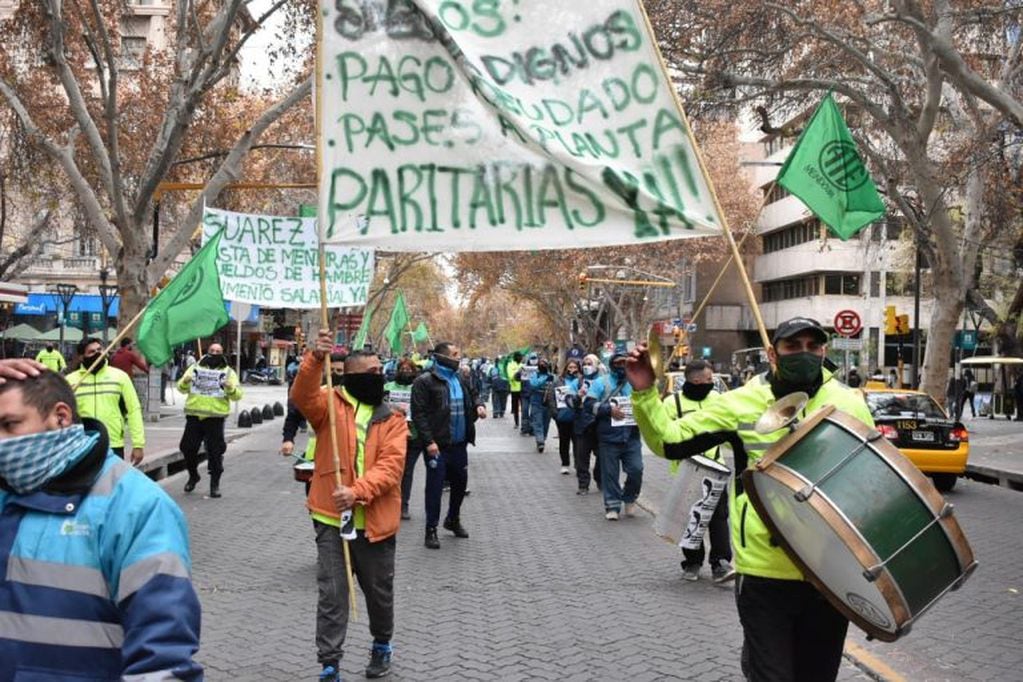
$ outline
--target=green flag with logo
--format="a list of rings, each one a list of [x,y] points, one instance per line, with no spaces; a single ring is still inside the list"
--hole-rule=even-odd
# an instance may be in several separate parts
[[[502,357],[498,364],[499,374],[506,379],[510,379],[507,372],[507,364],[512,360],[515,353],[519,353],[523,358],[527,357],[531,350],[531,346],[529,345],[509,352]]]
[[[415,344],[428,342],[429,338],[429,334],[425,323],[421,322],[412,333],[412,339]]]
[[[403,348],[401,338],[403,333],[408,326],[410,321],[409,315],[406,307],[404,297],[402,292],[398,292],[390,319],[384,331],[384,337],[388,342],[392,353],[396,355],[401,353]]]
[[[779,173],[777,182],[798,198],[843,240],[848,240],[866,225],[885,215],[885,206],[858,152],[857,147],[830,92],[816,110]]]
[[[367,306],[363,316],[362,321],[358,329],[353,342],[351,344],[351,350],[360,350],[364,347],[369,332],[373,311]]]
[[[150,301],[144,312],[137,336],[137,346],[151,364],[156,366],[163,365],[173,357],[173,347],[213,333],[229,322],[225,306],[216,264],[219,244],[223,233],[222,229],[202,247],[162,291]]]

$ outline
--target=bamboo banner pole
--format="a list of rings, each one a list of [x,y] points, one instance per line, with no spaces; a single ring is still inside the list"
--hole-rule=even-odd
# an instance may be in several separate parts
[[[145,313],[146,309],[144,306],[118,333],[115,337],[101,352],[87,369],[71,386],[72,391],[76,390],[87,375],[91,373],[102,359],[107,356],[119,341],[127,335],[129,331],[133,328]]]
[[[316,47],[314,92],[314,107],[316,146],[315,153],[317,188],[319,188],[322,162],[322,94],[318,85],[323,82],[323,14],[318,4],[316,12],[317,21],[316,30],[317,47]],[[330,366],[330,357],[328,354],[324,366],[327,389],[327,408],[329,424],[331,450],[335,476],[335,484],[339,489],[342,485],[341,471],[334,404],[334,391]],[[318,253],[320,284],[320,320],[322,329],[329,329],[327,298],[325,246],[321,238],[318,245]],[[358,621],[357,601],[354,590],[354,583],[349,542],[342,538],[351,620]],[[319,232],[322,238],[324,215],[318,215],[320,225]]]
[[[770,342],[750,280],[729,227],[727,217],[722,209],[700,148],[693,135],[691,126],[676,89],[672,86],[671,91],[676,108],[686,130],[686,134],[690,141],[700,169],[704,177],[717,213],[720,218],[723,234],[732,252],[732,256],[738,266],[740,276],[747,294],[748,299],[757,324],[764,348],[770,347]],[[648,38],[651,42],[658,59],[663,76],[667,82],[671,83],[667,68],[648,15],[641,1],[636,0],[635,5],[643,17]]]

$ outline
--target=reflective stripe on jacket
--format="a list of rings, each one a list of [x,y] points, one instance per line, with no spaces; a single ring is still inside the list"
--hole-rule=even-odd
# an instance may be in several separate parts
[[[78,412],[81,417],[96,419],[106,428],[111,448],[124,448],[124,434],[126,421],[133,448],[141,448],[145,446],[145,435],[142,410],[135,388],[130,377],[119,369],[107,365],[94,374],[87,373],[85,369],[79,369],[67,376],[68,381],[72,386],[79,382],[75,390]]]
[[[666,396],[663,401],[673,419],[678,419],[686,415],[703,409],[719,398],[722,394],[712,390],[703,401],[696,401],[688,398],[679,391]],[[715,446],[699,454],[716,461],[721,462],[720,446]],[[670,462],[670,470],[672,474],[676,474],[680,465],[679,459]]]
[[[671,450],[688,442],[717,437],[716,442],[721,442],[730,434],[736,434],[739,439],[732,439],[736,462],[736,478],[745,466],[743,462],[753,465],[773,443],[786,435],[789,429],[781,429],[769,434],[757,434],[753,425],[775,399],[765,374],[752,379],[744,386],[725,394],[702,410],[674,420],[654,388],[633,393],[634,416],[646,443],[658,455],[679,459],[695,453],[678,456]],[[730,486],[729,514],[736,569],[743,574],[779,579],[802,580],[802,574],[772,539],[766,527],[753,508],[737,479],[736,485]],[[873,420],[861,393],[851,389],[835,379],[825,369],[823,384],[801,413],[800,418],[829,404],[873,427]]]
[[[184,373],[177,385],[180,392],[187,394],[184,412],[187,416],[195,416],[201,419],[212,417],[227,417],[230,413],[230,402],[240,400],[243,394],[236,374],[232,368],[228,367],[218,370],[222,374],[221,382],[224,392],[224,397],[219,397],[202,395],[191,391],[194,373],[198,367],[205,370],[196,363],[189,367]]]

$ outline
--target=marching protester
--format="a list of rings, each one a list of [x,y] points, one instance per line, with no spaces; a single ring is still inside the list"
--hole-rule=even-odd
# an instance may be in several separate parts
[[[394,381],[384,386],[390,406],[404,415],[409,430],[406,443],[404,468],[401,483],[401,519],[406,520],[411,518],[409,506],[414,478],[415,467],[423,450],[423,446],[417,435],[414,424],[408,414],[411,401],[411,388],[414,381],[419,372],[415,362],[410,358],[404,358],[397,363]]]
[[[49,342],[44,348],[40,350],[36,356],[35,360],[54,372],[61,373],[66,369],[67,365],[64,357],[60,351],[56,349],[53,343]]]
[[[503,418],[507,404],[510,388],[510,384],[501,367],[501,359],[499,356],[491,366],[489,372],[489,377],[492,394],[492,406],[494,418]]]
[[[848,622],[804,577],[799,568],[792,563],[748,501],[738,475],[761,457],[770,445],[790,432],[786,428],[762,435],[753,428],[756,421],[776,400],[800,390],[811,396],[803,411],[804,415],[829,404],[872,426],[873,421],[861,394],[837,381],[823,365],[828,335],[816,320],[798,317],[779,324],[767,353],[773,369],[752,378],[743,386],[716,399],[704,408],[675,419],[658,397],[653,369],[644,345],[631,352],[627,377],[634,390],[632,398],[636,419],[648,447],[670,459],[682,459],[705,451],[708,447],[729,440],[733,443],[736,475],[729,497],[735,567],[737,572],[736,601],[744,636],[741,660],[743,671],[748,680],[834,680],[838,673]]]
[[[587,392],[599,376],[599,360],[596,355],[588,354],[583,358],[581,375],[574,389],[566,398],[566,402],[573,414],[573,449],[575,457],[575,467],[578,485],[577,495],[588,495],[591,478],[599,491],[601,487],[601,481],[596,418],[591,410],[584,409],[584,399]],[[592,478],[590,468],[591,454],[594,462]]]
[[[579,393],[584,400],[583,409],[591,411],[596,418],[596,431],[602,481],[602,488],[606,520],[618,521],[622,512],[627,516],[634,516],[638,497],[641,491],[643,471],[643,465],[640,435],[635,423],[627,416],[627,403],[633,389],[626,380],[626,368],[627,354],[617,351],[611,360],[611,371],[608,375],[597,378],[588,389],[581,388]],[[620,474],[623,470],[626,476],[624,487],[620,481]]]
[[[531,416],[532,401],[531,396],[532,392],[531,381],[536,376],[539,359],[537,352],[530,352],[525,362],[519,369],[518,373],[521,381],[520,398],[521,424],[519,433],[523,436],[533,435],[533,426]]]
[[[227,363],[221,344],[211,343],[205,356],[187,369],[178,383],[178,391],[187,394],[185,406],[186,424],[179,446],[184,457],[189,476],[184,488],[185,493],[191,493],[201,479],[198,472],[200,444],[204,444],[207,455],[207,470],[210,477],[210,498],[221,498],[220,485],[223,470],[223,456],[227,446],[224,436],[225,421],[230,412],[230,402],[241,400],[242,394],[237,375]]]
[[[285,457],[294,455],[294,442],[300,428],[304,428],[306,421],[290,396],[290,387],[287,403],[287,410],[282,431],[282,443],[280,449],[280,454]],[[332,352],[330,356],[330,368],[332,385],[338,387],[343,386],[345,354]],[[316,442],[316,437],[314,433],[308,440],[302,458],[306,462],[312,462],[315,456]],[[305,482],[307,496],[312,483]],[[297,377],[297,368],[295,376]]]
[[[665,397],[664,402],[672,419],[680,419],[689,414],[703,410],[721,396],[714,388],[712,367],[703,360],[697,359],[688,363],[684,370],[684,382],[680,390]],[[726,493],[721,494],[707,527],[710,548],[709,557],[712,577],[720,582],[733,571],[730,563],[732,556],[728,525]],[[681,564],[684,580],[698,581],[700,569],[704,561],[706,542],[701,542],[699,549],[682,548],[683,558]],[[698,454],[723,464],[719,445]],[[671,473],[677,476],[680,462],[674,459],[671,464]]]
[[[459,538],[468,538],[469,534],[462,525],[460,513],[468,482],[468,461],[467,446],[475,443],[475,422],[486,417],[486,409],[467,383],[457,374],[461,352],[458,346],[449,342],[440,342],[433,349],[433,365],[431,369],[417,377],[412,386],[411,399],[412,420],[419,438],[425,448],[428,468],[425,495],[426,527],[424,545],[432,550],[441,548],[436,531],[440,516],[443,482],[450,482],[449,508],[442,526]]]
[[[316,625],[317,660],[323,668],[319,679],[332,682],[341,680],[339,664],[347,632],[349,596],[341,534],[341,515],[351,512],[356,537],[349,542],[352,568],[365,597],[373,642],[365,675],[371,679],[389,674],[393,652],[391,642],[394,628],[393,595],[396,537],[400,522],[400,483],[406,455],[407,428],[405,418],[385,403],[384,377],[380,360],[373,351],[353,351],[345,360],[343,386],[334,388],[333,403],[339,462],[335,464],[330,427],[327,390],[321,384],[324,360],[335,345],[330,330],[321,330],[313,350],[303,358],[291,392],[291,399],[316,432],[315,472],[307,502],[316,533],[318,598]],[[336,485],[336,471],[340,464],[341,486]]]
[[[575,412],[565,403],[556,405],[555,419],[559,442],[559,452],[561,464],[561,475],[571,475],[572,454],[574,435]],[[573,358],[567,361],[561,376],[556,385],[565,391],[566,395],[573,394],[578,391],[581,372],[578,360]]]
[[[142,411],[137,392],[128,374],[110,365],[105,357],[96,362],[102,353],[103,346],[100,340],[88,338],[80,342],[77,350],[81,360],[80,368],[68,375],[68,381],[74,388],[79,415],[100,421],[106,429],[111,450],[120,457],[124,458],[125,434],[126,425],[132,446],[130,460],[133,465],[139,464],[144,458],[145,434]]]
[[[530,391],[529,391],[531,431],[535,439],[537,452],[543,453],[551,419],[551,413],[550,406],[554,399],[555,379],[551,371],[550,365],[546,357],[538,360],[536,373],[529,381]]]
[[[75,396],[65,378],[29,360],[0,360],[0,538],[0,565],[7,567],[0,579],[4,599],[0,599],[0,679],[68,680],[72,679],[203,680],[203,668],[193,659],[199,647],[201,605],[191,582],[187,524],[179,508],[159,486],[112,454],[103,424],[78,415]]]
[[[518,430],[520,426],[520,414],[521,392],[522,387],[520,369],[521,371],[522,354],[517,351],[512,354],[512,359],[508,361],[505,368],[509,383],[509,388],[511,399],[510,407],[514,420],[513,428]]]

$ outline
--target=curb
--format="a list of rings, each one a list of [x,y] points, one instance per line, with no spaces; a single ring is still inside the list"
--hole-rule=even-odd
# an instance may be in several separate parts
[[[972,480],[984,483],[991,484],[1017,491],[1023,491],[1023,473],[1003,470],[988,466],[981,465],[967,464],[966,471],[964,476]]]
[[[176,474],[184,469],[184,457],[178,448],[166,450],[152,457],[146,457],[137,469],[152,480],[159,481]],[[225,435],[225,443],[230,444],[247,436],[252,435],[252,431]],[[199,458],[200,463],[205,461],[205,452],[200,449]]]

